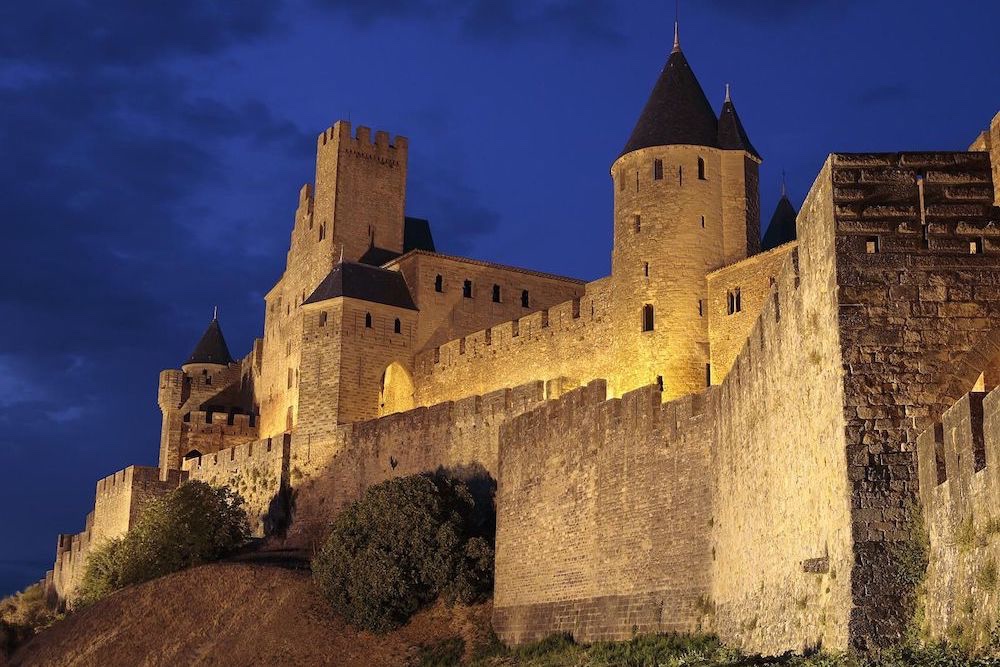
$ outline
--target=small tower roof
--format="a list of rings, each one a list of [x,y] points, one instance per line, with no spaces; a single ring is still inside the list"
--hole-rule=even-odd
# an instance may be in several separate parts
[[[625,146],[622,155],[640,149],[655,146],[678,145],[690,145],[718,147],[718,120],[704,92],[681,49],[675,32],[675,45]]]
[[[212,364],[227,365],[233,362],[232,358],[220,327],[217,317],[212,320],[185,364]]]
[[[769,250],[789,242],[796,240],[796,224],[797,212],[783,188],[782,196],[778,203],[762,240],[762,250]]]
[[[730,150],[742,150],[761,160],[761,157],[750,141],[732,101],[728,84],[726,88],[726,97],[718,123],[718,146],[723,149]]]

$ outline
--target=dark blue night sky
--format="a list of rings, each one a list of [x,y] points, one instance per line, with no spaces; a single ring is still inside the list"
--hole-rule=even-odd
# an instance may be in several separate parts
[[[431,219],[438,250],[591,279],[609,272],[612,197],[609,172],[672,45],[673,2],[546,0],[142,0],[34,0],[0,5],[0,222],[3,226],[0,359],[0,595],[38,579],[52,563],[57,533],[81,531],[98,479],[130,464],[155,464],[159,434],[157,373],[184,360],[217,306],[233,354],[244,354],[263,326],[263,295],[281,274],[299,187],[313,177],[314,137],[338,117],[411,138],[408,213]],[[977,0],[944,3],[925,0],[689,0],[682,3],[681,38],[686,56],[717,109],[727,81],[753,143],[763,155],[762,194],[765,221],[777,201],[781,170],[798,205],[828,152],[966,148],[1000,106],[1000,52],[986,26],[1000,23],[1000,4]]]

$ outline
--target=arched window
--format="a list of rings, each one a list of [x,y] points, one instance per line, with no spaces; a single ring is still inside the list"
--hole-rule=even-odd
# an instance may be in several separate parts
[[[706,180],[706,169],[705,162],[703,158],[699,157],[698,160],[698,176],[699,180]]]
[[[396,318],[394,322],[394,333],[399,334],[401,333],[401,323],[400,319]]]
[[[443,279],[442,275],[438,274],[435,279],[435,291],[439,293],[443,292]]]
[[[530,304],[529,295],[529,290],[523,290],[521,296],[521,302],[522,308],[528,308]]]
[[[655,159],[653,165],[653,176],[654,180],[663,180],[663,163],[662,159]]]
[[[468,298],[472,298],[473,294],[473,284],[471,280],[465,280],[463,284],[463,297]]]
[[[372,328],[372,317],[371,313],[366,313],[365,318],[365,328],[369,328],[368,329]]]
[[[492,290],[492,301],[495,303],[501,303],[501,288],[498,284],[494,284]]]
[[[650,304],[645,304],[643,307],[643,332],[654,331],[654,307]]]

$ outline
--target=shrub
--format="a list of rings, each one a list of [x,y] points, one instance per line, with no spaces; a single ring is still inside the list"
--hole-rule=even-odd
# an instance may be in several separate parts
[[[413,613],[437,598],[469,604],[485,599],[492,592],[494,515],[491,501],[476,502],[467,484],[440,473],[392,479],[368,489],[360,500],[348,507],[334,522],[331,533],[313,561],[314,581],[336,611],[354,625],[375,632],[389,631],[405,623]]]
[[[47,603],[44,587],[40,584],[34,584],[23,591],[0,600],[0,658],[8,656],[18,646],[26,641],[39,631],[49,626],[62,616]]]
[[[107,541],[91,551],[88,557],[84,574],[74,600],[74,605],[83,606],[93,603],[120,588],[150,580],[195,565],[220,559],[246,542],[250,535],[242,498],[227,487],[216,488],[198,480],[185,483],[161,498],[151,501],[141,513],[136,523],[123,538]]]

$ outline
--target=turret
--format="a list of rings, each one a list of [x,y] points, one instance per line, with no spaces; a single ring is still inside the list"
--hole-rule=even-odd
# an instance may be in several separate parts
[[[757,190],[757,169],[760,159],[740,121],[728,91],[721,118],[717,117],[682,50],[675,26],[674,47],[623,150],[612,166],[615,220],[612,271],[616,307],[627,333],[617,344],[620,358],[628,357],[635,370],[617,382],[613,394],[655,382],[662,383],[666,399],[691,393],[706,387],[708,374],[707,274],[759,250],[759,202]]]
[[[762,250],[769,250],[797,239],[796,226],[797,211],[788,196],[786,187],[783,181],[781,192],[781,196],[765,232],[762,243]]]
[[[181,368],[186,375],[210,375],[215,372],[226,369],[233,361],[219,324],[216,311],[212,320],[191,354]]]

